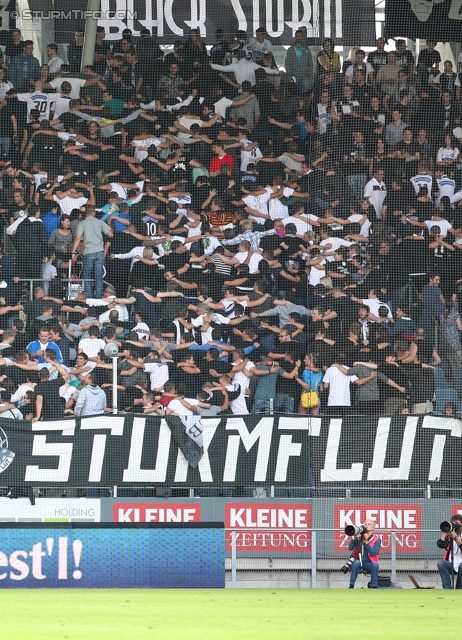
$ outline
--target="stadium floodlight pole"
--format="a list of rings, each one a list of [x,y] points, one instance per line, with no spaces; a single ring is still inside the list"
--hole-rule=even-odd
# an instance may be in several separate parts
[[[117,355],[119,351],[118,346],[113,343],[108,343],[104,348],[104,352],[107,357],[112,359],[112,401],[113,413],[115,416],[118,412],[117,381],[117,371],[118,359]]]
[[[118,411],[118,398],[117,391],[118,393],[117,384],[117,369],[118,357],[113,355],[112,360],[112,374],[113,372],[112,389],[113,393],[112,395],[112,399],[113,415],[117,415]]]
[[[83,50],[82,54],[81,71],[82,73],[85,66],[89,65],[93,65],[97,28],[98,17],[97,17],[101,10],[101,0],[88,0],[87,7],[87,15],[85,23],[85,28]]]

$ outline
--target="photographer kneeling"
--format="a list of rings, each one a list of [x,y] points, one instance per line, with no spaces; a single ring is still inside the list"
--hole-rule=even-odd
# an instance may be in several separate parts
[[[453,588],[451,579],[455,576],[457,577],[456,588],[462,588],[459,573],[459,568],[462,562],[462,553],[461,549],[462,543],[462,514],[456,514],[451,517],[450,522],[445,522],[441,523],[440,528],[444,533],[437,542],[438,547],[445,550],[444,558],[438,562],[437,566],[442,583],[443,589],[449,589]]]
[[[378,563],[381,540],[374,532],[376,524],[374,520],[366,519],[364,526],[365,531],[354,537],[350,542],[348,548],[353,551],[355,559],[351,569],[350,583],[349,588],[354,588],[355,583],[360,570],[363,569],[371,573],[371,588],[378,588],[378,579],[379,567]]]

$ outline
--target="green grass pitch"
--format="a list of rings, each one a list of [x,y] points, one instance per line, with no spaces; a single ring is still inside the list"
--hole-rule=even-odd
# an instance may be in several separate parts
[[[362,638],[395,640],[399,638],[419,639],[460,638],[460,607],[462,591],[422,590],[265,589],[211,590],[84,590],[12,589],[2,591],[1,597],[3,616],[1,627],[2,637],[24,640],[54,639],[85,640],[151,639],[174,640],[244,640],[355,639]]]

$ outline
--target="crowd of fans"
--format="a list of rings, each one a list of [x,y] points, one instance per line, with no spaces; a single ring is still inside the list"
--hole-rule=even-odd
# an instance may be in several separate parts
[[[3,244],[0,256],[1,411],[4,416],[34,420],[103,413],[112,404],[111,361],[103,353],[107,342],[119,346],[119,409],[148,414],[189,416],[278,411],[289,413],[349,412],[386,413],[434,411],[440,388],[454,402],[443,410],[457,414],[462,362],[457,296],[462,252],[462,168],[458,145],[462,140],[459,70],[441,59],[431,40],[416,61],[402,39],[390,44],[379,37],[376,50],[367,55],[356,46],[343,64],[328,37],[317,53],[306,45],[306,31],[299,30],[286,54],[284,70],[277,67],[266,31],[258,28],[254,38],[240,32],[228,40],[220,28],[209,51],[196,28],[166,56],[146,29],[136,43],[128,29],[120,41],[106,41],[104,28],[98,27],[93,65],[80,72],[84,34],[76,33],[65,65],[54,42],[47,47],[49,62],[40,66],[33,54],[33,43],[13,29],[0,72],[1,218]],[[33,300],[25,299],[23,285],[31,279],[37,284]],[[305,391],[317,392],[307,408],[301,400]],[[441,339],[434,343],[436,321]]]

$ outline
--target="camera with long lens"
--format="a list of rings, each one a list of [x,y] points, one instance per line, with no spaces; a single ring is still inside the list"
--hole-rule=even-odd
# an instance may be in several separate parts
[[[457,534],[460,532],[462,525],[458,522],[456,522],[452,523],[447,521],[443,521],[440,525],[440,528],[441,532],[445,533],[449,533],[453,531]]]
[[[345,528],[345,534],[349,536],[353,536],[364,535],[366,532],[366,524],[362,524],[357,526],[355,525],[347,525]]]
[[[352,554],[345,563],[339,570],[345,574],[346,574],[350,571],[352,566],[355,561],[355,556]]]

